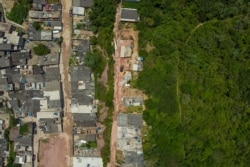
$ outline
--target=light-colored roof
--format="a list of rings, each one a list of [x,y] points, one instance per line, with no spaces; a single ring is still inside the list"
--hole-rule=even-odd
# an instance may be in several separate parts
[[[42,118],[59,118],[60,114],[60,112],[55,112],[43,111],[45,112],[40,111],[42,112],[37,112],[37,118],[38,120]]]
[[[125,57],[131,57],[132,53],[132,49],[130,47],[122,45],[121,48],[121,50],[120,57],[124,58]]]
[[[84,15],[85,9],[84,7],[73,7],[73,14],[78,15]]]
[[[44,91],[44,96],[49,97],[50,100],[59,100],[60,98],[60,91],[58,90],[54,90],[56,91]]]
[[[98,157],[73,157],[73,167],[103,167],[103,163],[102,158]]]

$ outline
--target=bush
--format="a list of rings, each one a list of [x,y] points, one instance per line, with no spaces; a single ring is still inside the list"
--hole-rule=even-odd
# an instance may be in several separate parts
[[[37,30],[41,30],[42,26],[41,28],[41,23],[37,22],[33,22],[33,24],[32,24],[35,29]]]
[[[8,19],[13,21],[19,24],[22,24],[24,20],[25,19],[26,19],[28,13],[29,7],[29,2],[27,1],[20,1],[19,3],[15,3],[13,7],[10,12],[10,13],[7,14],[7,17]]]
[[[20,126],[19,132],[21,135],[25,135],[29,132],[29,128],[28,124],[24,124]]]
[[[43,44],[38,44],[37,46],[33,48],[34,53],[39,56],[43,56],[49,53],[50,53],[50,49],[48,48],[49,47]]]

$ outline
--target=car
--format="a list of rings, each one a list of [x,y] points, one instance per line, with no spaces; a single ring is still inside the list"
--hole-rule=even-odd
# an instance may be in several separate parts
[[[71,8],[69,11],[70,18],[71,17],[73,16],[73,12]]]
[[[35,161],[36,159],[36,155],[34,153],[32,156],[32,161]]]
[[[124,68],[124,66],[120,66],[120,72],[123,72]]]

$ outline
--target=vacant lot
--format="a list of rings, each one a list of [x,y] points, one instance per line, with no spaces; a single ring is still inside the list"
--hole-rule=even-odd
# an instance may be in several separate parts
[[[66,139],[58,136],[55,136],[48,139],[44,139],[40,140],[40,143],[39,156],[40,163],[39,167],[66,167],[68,163],[67,150],[67,148]]]

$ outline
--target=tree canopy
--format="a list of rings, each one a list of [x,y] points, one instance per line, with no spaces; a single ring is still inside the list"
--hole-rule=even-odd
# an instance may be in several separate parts
[[[193,1],[187,0],[169,0],[165,1],[159,0],[142,0],[138,6],[141,20],[136,26],[140,32],[139,39],[140,50],[139,55],[145,57],[144,69],[138,76],[137,87],[143,90],[150,97],[146,102],[146,110],[143,115],[148,126],[144,144],[144,150],[146,166],[170,167],[175,166],[195,167],[206,166],[223,166],[227,167],[242,166],[248,166],[250,158],[249,129],[250,123],[248,119],[250,115],[250,86],[249,82],[250,70],[250,42],[249,37],[250,33],[249,4],[247,0],[228,0],[212,1],[198,0]],[[146,52],[148,43],[153,45],[154,49]]]
[[[38,45],[33,48],[34,53],[39,56],[43,56],[49,53],[50,53],[50,51],[49,47],[41,43],[38,44]]]

